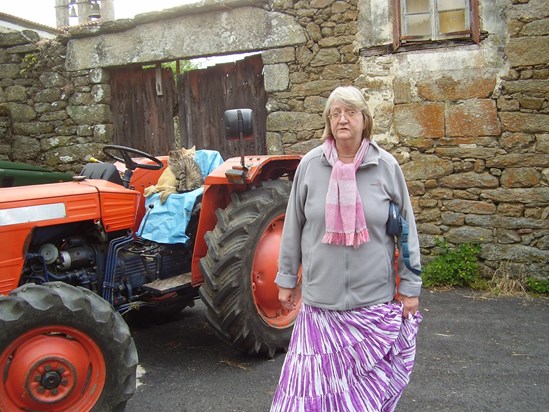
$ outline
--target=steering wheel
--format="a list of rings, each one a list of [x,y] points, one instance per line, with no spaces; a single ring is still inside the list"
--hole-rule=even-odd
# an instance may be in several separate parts
[[[124,146],[114,145],[107,145],[102,149],[105,155],[110,158],[124,163],[126,168],[133,171],[137,168],[152,170],[159,170],[164,166],[162,162],[157,158],[149,154],[139,150]],[[144,157],[154,162],[156,164],[149,164],[137,163],[133,161],[131,155],[135,155],[135,157]],[[121,157],[117,156],[112,153],[113,151],[117,151]]]

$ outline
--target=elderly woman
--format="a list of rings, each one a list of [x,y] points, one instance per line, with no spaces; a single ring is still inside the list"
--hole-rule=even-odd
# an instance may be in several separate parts
[[[332,412],[355,411],[393,411],[409,380],[415,357],[415,342],[421,316],[418,311],[421,278],[399,261],[398,268],[398,291],[394,264],[395,240],[385,232],[390,201],[398,205],[409,226],[409,249],[411,266],[420,269],[418,237],[412,208],[403,174],[395,158],[371,140],[372,118],[362,92],[354,87],[337,87],[328,98],[323,115],[325,119],[324,143],[304,156],[296,172],[286,214],[276,280],[282,305],[289,310],[302,303],[270,411],[319,411]],[[303,275],[299,282],[298,274],[301,267]]]

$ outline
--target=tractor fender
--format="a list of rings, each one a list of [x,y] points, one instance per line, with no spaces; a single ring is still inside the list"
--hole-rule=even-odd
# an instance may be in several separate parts
[[[227,177],[227,172],[243,170],[241,157],[230,158],[215,169],[206,177],[197,232],[194,247],[192,261],[192,286],[200,286],[204,280],[199,265],[200,259],[206,256],[208,250],[205,238],[206,233],[214,229],[217,223],[217,210],[226,208],[231,201],[231,193],[236,192],[242,192],[261,185],[264,181],[280,179],[287,179],[292,180],[302,156],[298,155],[256,155],[252,156],[244,156],[245,174],[244,183],[236,183]]]

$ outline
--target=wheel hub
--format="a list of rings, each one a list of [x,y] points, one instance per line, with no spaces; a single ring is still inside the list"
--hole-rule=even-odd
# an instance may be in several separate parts
[[[11,359],[7,372],[6,386],[13,397],[15,404],[19,404],[22,409],[37,409],[41,410],[48,405],[62,405],[66,402],[72,403],[86,386],[91,372],[91,367],[89,354],[80,342],[68,336],[60,334],[46,335],[36,335],[21,344],[12,352]]]
[[[34,379],[40,381],[42,386],[46,389],[52,390],[57,388],[62,381],[61,377],[63,373],[64,369],[60,367],[58,371],[52,371],[46,372],[43,376],[37,375]],[[67,382],[65,379],[64,383],[66,387]]]
[[[278,255],[282,234],[284,214],[274,219],[264,232],[256,248],[252,272],[252,289],[254,301],[260,315],[264,322],[275,328],[287,328],[295,318],[297,310],[287,311],[283,309],[278,299],[278,288],[274,281],[276,276],[278,264]]]
[[[35,401],[40,402],[57,402],[68,396],[73,389],[76,382],[74,367],[73,365],[67,365],[67,361],[59,358],[46,358],[37,362],[30,370],[26,378],[26,390]]]

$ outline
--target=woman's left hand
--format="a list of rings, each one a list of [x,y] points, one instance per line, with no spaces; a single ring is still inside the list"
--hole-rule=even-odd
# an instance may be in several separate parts
[[[403,305],[403,316],[404,318],[408,318],[409,314],[414,315],[415,315],[418,310],[419,306],[419,298],[417,297],[410,297],[401,295],[397,298]]]

